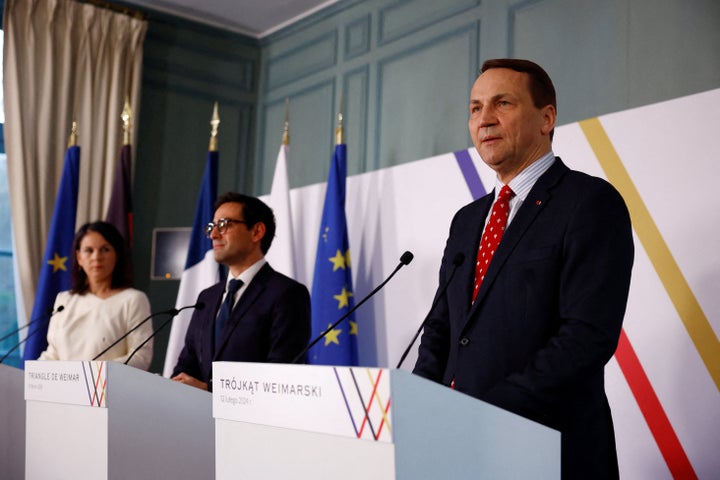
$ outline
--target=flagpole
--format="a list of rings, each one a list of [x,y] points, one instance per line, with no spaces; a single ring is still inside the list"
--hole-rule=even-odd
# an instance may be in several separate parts
[[[75,146],[77,146],[78,132],[78,126],[77,121],[73,120],[71,128],[71,132],[68,138],[68,142],[67,147],[69,148]]]
[[[338,122],[335,131],[335,144],[336,146],[344,144],[344,138],[343,117],[343,113],[342,109],[343,101],[343,94],[341,91],[340,98],[340,106],[338,114]]]
[[[218,152],[218,131],[220,122],[220,118],[218,112],[218,102],[216,101],[214,105],[212,117],[210,122],[211,128],[211,132],[208,150],[211,152]]]
[[[219,267],[213,256],[212,243],[206,236],[204,232],[204,226],[212,220],[217,192],[219,154],[218,149],[218,133],[220,122],[218,111],[218,102],[215,102],[210,123],[211,129],[206,165],[200,187],[186,259],[185,267],[181,277],[176,300],[176,308],[180,309],[185,306],[195,303],[200,292],[220,281]],[[163,371],[164,377],[170,377],[173,371],[184,345],[185,336],[192,316],[191,310],[183,310],[174,319],[170,331]]]
[[[282,139],[282,145],[287,147],[290,145],[289,122],[289,98],[286,97],[285,102],[286,108],[285,112],[285,116],[284,129]]]
[[[130,134],[130,128],[132,116],[132,113],[128,97],[126,97],[124,106],[121,114],[121,118],[123,122],[123,145],[131,145]]]

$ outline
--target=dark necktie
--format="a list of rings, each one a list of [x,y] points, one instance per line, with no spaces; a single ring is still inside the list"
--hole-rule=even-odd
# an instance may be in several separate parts
[[[244,283],[240,280],[233,279],[229,281],[227,294],[222,304],[218,315],[215,321],[214,344],[216,352],[221,342],[222,332],[230,317],[233,307],[235,294]]]
[[[490,218],[486,225],[481,238],[476,265],[476,271],[473,294],[473,302],[474,302],[493,256],[500,243],[506,227],[509,214],[509,200],[515,194],[508,185],[504,185],[500,191],[491,211]]]

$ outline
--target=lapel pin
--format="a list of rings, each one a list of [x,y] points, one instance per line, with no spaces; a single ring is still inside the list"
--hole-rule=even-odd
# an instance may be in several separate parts
[[[541,205],[542,201],[540,200],[536,200],[536,202],[535,202],[537,206]]]

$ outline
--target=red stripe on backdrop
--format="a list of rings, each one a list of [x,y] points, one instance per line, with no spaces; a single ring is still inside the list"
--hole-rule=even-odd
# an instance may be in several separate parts
[[[622,371],[646,421],[665,461],[674,479],[697,479],[697,476],[658,398],[626,334],[623,328],[620,335],[618,347],[615,356]]]

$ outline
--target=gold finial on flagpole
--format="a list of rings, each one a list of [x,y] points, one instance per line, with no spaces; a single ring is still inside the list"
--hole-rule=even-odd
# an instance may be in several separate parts
[[[282,140],[282,145],[289,146],[290,142],[289,127],[289,98],[286,97],[285,104],[286,108],[285,113],[285,118],[283,135]]]
[[[123,145],[130,145],[131,141],[130,136],[131,129],[130,129],[132,114],[130,106],[128,97],[126,97],[124,107],[121,114],[121,118],[123,122],[123,133],[124,131],[123,140]]]
[[[210,122],[211,128],[211,135],[209,145],[209,151],[218,151],[217,138],[218,130],[220,122],[218,111],[218,102],[216,101],[214,105],[212,118]]]
[[[340,98],[340,110],[338,114],[338,122],[335,131],[335,142],[337,146],[344,143],[343,115],[342,110],[343,100],[343,96],[341,91]]]
[[[68,147],[77,146],[78,130],[77,125],[77,121],[72,121],[71,133],[68,140]]]

